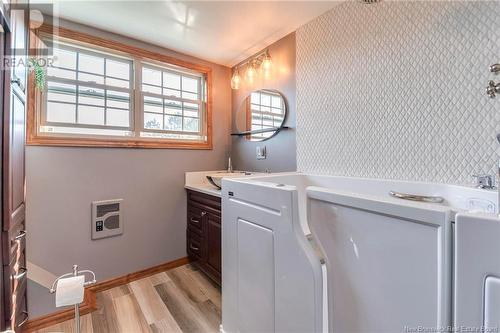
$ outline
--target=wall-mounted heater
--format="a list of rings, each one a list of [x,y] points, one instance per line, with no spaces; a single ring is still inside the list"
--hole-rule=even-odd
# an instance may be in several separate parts
[[[123,221],[121,213],[121,207],[123,199],[114,199],[116,200],[94,201],[92,203],[91,239],[94,240],[123,234]]]

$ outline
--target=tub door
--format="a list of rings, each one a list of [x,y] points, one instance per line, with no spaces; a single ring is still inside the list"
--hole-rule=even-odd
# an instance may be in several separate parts
[[[298,220],[297,199],[297,191],[289,187],[260,186],[255,184],[227,180],[223,180],[222,207],[222,296],[222,330],[227,333],[271,333],[275,332],[318,333],[322,331],[322,311],[321,264],[302,231]]]
[[[385,199],[354,194],[344,194],[313,187],[308,189],[308,222],[313,235],[326,257],[329,312],[329,331],[335,333],[410,332],[420,328],[446,327],[451,324],[451,241],[451,226],[449,210],[436,205],[413,203],[398,199]]]
[[[479,328],[484,328],[486,332],[497,332],[500,328],[500,219],[496,216],[465,214],[458,214],[456,218],[455,233],[455,271],[454,310],[455,326],[474,329]]]

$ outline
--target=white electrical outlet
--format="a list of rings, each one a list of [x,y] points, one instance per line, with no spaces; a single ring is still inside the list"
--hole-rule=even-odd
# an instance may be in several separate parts
[[[256,149],[256,156],[257,160],[261,160],[266,159],[267,155],[267,153],[266,146],[257,146]]]

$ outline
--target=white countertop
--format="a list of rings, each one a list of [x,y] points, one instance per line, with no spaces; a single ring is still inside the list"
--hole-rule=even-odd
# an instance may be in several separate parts
[[[185,184],[184,188],[195,191],[218,197],[221,197],[221,191],[211,184],[209,182],[206,176],[210,174],[216,173],[227,172],[226,170],[218,170],[214,171],[189,172],[185,172]],[[252,173],[252,175],[258,175],[258,173]],[[244,177],[244,175],[241,176]]]
[[[205,176],[213,173],[222,172],[219,170],[217,171],[212,171],[190,172],[185,172],[185,184],[184,188],[195,191],[218,197],[221,197],[221,190],[218,189],[211,184]]]

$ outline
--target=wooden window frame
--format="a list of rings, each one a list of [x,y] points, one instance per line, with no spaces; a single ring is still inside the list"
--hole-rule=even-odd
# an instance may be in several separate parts
[[[206,84],[206,108],[204,116],[206,141],[198,141],[178,139],[125,137],[84,137],[65,135],[52,136],[40,134],[38,130],[40,125],[39,117],[42,100],[42,93],[35,88],[34,79],[34,74],[30,73],[28,79],[27,96],[28,100],[26,141],[27,145],[40,146],[63,146],[86,147],[124,147],[147,148],[194,149],[212,149],[212,72],[211,68],[140,48],[60,27],[55,28],[48,25],[43,25],[31,32],[30,45],[33,50],[36,46],[37,36],[44,35],[54,35],[60,38],[72,41],[118,52],[135,58],[142,62],[156,62],[160,64],[176,66],[197,72],[205,76]],[[137,106],[137,101],[135,100],[134,113],[139,112]],[[135,90],[141,87],[134,87]],[[136,126],[135,131],[139,130]]]

